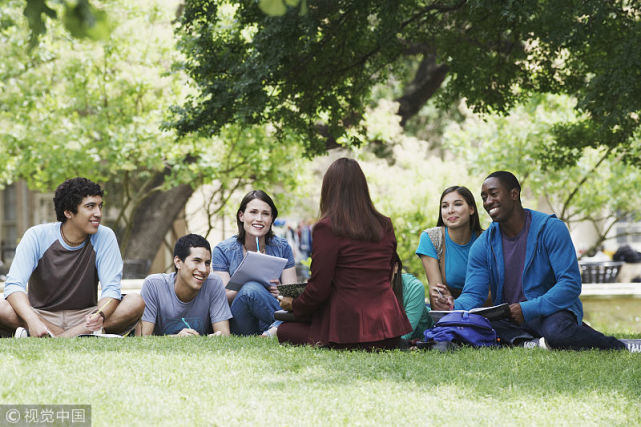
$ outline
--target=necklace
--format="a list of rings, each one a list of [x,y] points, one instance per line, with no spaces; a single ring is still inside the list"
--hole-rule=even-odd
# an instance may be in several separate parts
[[[66,238],[66,237],[63,230],[63,224],[60,228],[61,234],[65,243],[66,243],[70,246],[77,246],[81,244],[86,238],[86,237],[77,242],[73,242]]]

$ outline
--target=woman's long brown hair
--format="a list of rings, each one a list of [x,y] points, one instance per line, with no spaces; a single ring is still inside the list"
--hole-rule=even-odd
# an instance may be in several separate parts
[[[376,210],[371,200],[367,183],[365,176],[357,161],[347,158],[340,158],[331,164],[324,176],[322,185],[320,206],[321,218],[329,218],[333,232],[337,235],[363,241],[381,241],[388,219]]]

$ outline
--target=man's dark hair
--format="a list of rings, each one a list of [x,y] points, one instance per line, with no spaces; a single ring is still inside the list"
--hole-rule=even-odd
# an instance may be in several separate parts
[[[496,171],[487,176],[486,180],[490,178],[497,178],[506,188],[509,191],[513,189],[517,189],[519,193],[519,198],[520,200],[521,187],[519,182],[515,175],[510,172],[506,171]]]
[[[211,255],[211,247],[209,243],[203,236],[195,234],[187,234],[187,235],[180,237],[175,244],[173,253],[174,257],[178,257],[180,260],[184,262],[191,252],[192,247],[196,248],[201,247],[207,249]]]
[[[57,220],[63,223],[67,220],[64,212],[69,211],[76,215],[78,207],[86,196],[103,196],[103,191],[99,185],[83,177],[76,177],[65,181],[57,187],[55,194],[53,199],[54,203]]]

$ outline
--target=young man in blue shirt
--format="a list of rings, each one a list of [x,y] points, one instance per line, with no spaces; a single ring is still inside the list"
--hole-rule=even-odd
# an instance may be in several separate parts
[[[122,261],[115,235],[112,230],[100,224],[102,218],[103,192],[99,185],[85,178],[78,177],[63,182],[56,190],[54,200],[56,215],[59,222],[37,225],[27,230],[18,245],[4,288],[4,299],[0,301],[0,326],[16,329],[16,336],[51,337],[71,337],[103,330],[115,333],[121,332],[138,321],[144,309],[144,302],[138,294],[121,296]],[[101,285],[101,299],[97,298],[99,281]]]
[[[583,311],[579,296],[581,292],[581,278],[575,251],[569,232],[565,224],[554,216],[523,208],[520,199],[521,186],[515,176],[509,172],[499,170],[489,175],[483,183],[481,195],[484,207],[493,221],[489,228],[479,237],[470,250],[465,285],[462,293],[454,303],[455,309],[467,310],[482,306],[490,290],[494,304],[509,303],[511,319],[492,322],[494,328],[504,344],[520,344],[561,349],[579,350],[592,348],[641,350],[638,340],[629,340],[625,343],[596,331],[582,322]]]

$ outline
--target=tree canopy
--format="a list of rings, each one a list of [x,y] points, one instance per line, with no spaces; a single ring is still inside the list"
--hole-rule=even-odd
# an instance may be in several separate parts
[[[574,123],[582,121],[574,112],[575,101],[567,96],[539,95],[514,108],[505,116],[490,116],[483,120],[470,113],[461,124],[450,124],[444,135],[444,145],[452,152],[467,171],[483,179],[492,170],[508,168],[518,176],[523,189],[523,196],[527,201],[525,207],[535,208],[540,207],[555,214],[568,225],[572,232],[578,224],[590,223],[596,234],[596,241],[590,243],[593,247],[576,247],[582,251],[596,248],[606,240],[617,236],[616,227],[621,221],[640,221],[641,196],[638,190],[641,186],[641,168],[624,164],[612,147],[584,148],[579,154],[574,165],[560,168],[545,168],[546,153],[553,142],[552,130],[560,123]],[[472,191],[478,195],[478,189]]]
[[[546,154],[548,161],[572,163],[583,147],[612,146],[626,161],[641,162],[641,151],[630,141],[639,130],[641,103],[641,7],[630,0],[513,1],[419,0],[325,0],[310,2],[274,1],[188,0],[178,30],[180,48],[186,57],[183,66],[195,83],[197,91],[174,111],[174,125],[180,133],[216,134],[228,123],[272,123],[280,130],[289,129],[304,137],[308,153],[320,152],[336,144],[359,145],[366,133],[361,114],[371,99],[372,87],[393,77],[403,79],[403,91],[397,95],[403,124],[435,94],[443,105],[462,98],[477,112],[504,112],[533,93],[553,92],[575,96],[580,120],[554,127],[555,142]],[[413,74],[406,74],[408,56],[418,59]],[[275,4],[278,16],[266,15],[260,6],[269,11]]]
[[[5,20],[0,32],[0,117],[0,186],[18,179],[25,179],[31,189],[50,191],[66,178],[83,175],[107,187],[106,206],[114,210],[115,222],[108,224],[116,230],[124,257],[147,260],[153,259],[167,232],[196,187],[202,184],[217,182],[210,207],[214,212],[236,191],[244,191],[247,184],[270,187],[276,183],[286,192],[294,185],[302,151],[296,139],[287,136],[276,146],[272,145],[274,131],[268,126],[241,127],[232,124],[225,126],[217,135],[207,138],[192,136],[178,138],[174,129],[160,129],[169,107],[183,99],[187,90],[184,73],[171,69],[177,55],[171,29],[177,2],[157,1],[134,2],[113,0],[105,5],[105,12],[118,23],[104,40],[70,37],[61,20],[52,20],[34,49],[29,50],[29,30],[22,20],[23,1],[11,0],[3,8]]]

